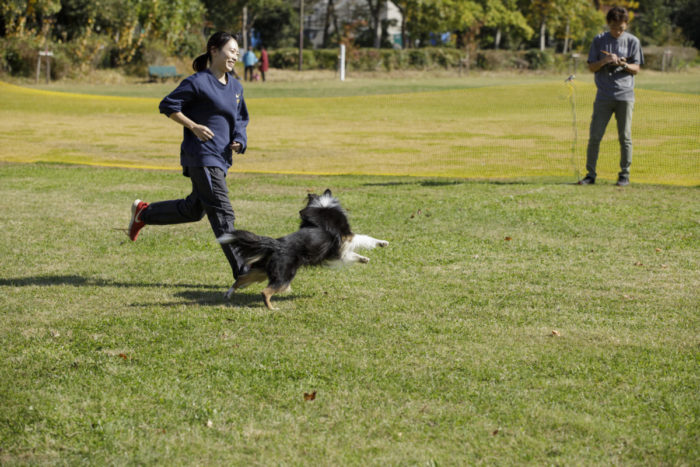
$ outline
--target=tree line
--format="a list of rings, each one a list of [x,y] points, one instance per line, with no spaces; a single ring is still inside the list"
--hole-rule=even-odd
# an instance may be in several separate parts
[[[84,66],[120,67],[139,62],[153,61],[153,55],[191,57],[201,53],[208,33],[215,30],[226,30],[249,38],[253,35],[269,48],[298,47],[304,20],[300,21],[301,8],[308,12],[316,7],[324,10],[323,47],[333,48],[342,43],[352,47],[387,48],[396,46],[387,35],[388,22],[381,19],[386,0],[355,0],[351,18],[341,16],[336,9],[345,0],[3,0],[0,9],[0,66],[15,71],[30,52],[49,45],[62,51],[71,60]],[[586,48],[593,35],[601,31],[606,10],[613,4],[627,7],[632,14],[630,30],[646,44],[700,45],[700,0],[393,0],[401,15],[401,43],[403,48],[419,48],[434,45],[472,51],[479,49],[554,49],[560,52]]]

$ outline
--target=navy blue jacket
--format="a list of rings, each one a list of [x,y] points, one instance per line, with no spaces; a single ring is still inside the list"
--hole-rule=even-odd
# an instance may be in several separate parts
[[[238,142],[243,146],[239,153],[245,152],[247,145],[246,128],[249,122],[249,116],[243,96],[242,84],[227,72],[227,84],[220,83],[208,69],[194,74],[183,80],[178,87],[162,100],[159,106],[160,112],[168,116],[174,113],[181,112],[197,124],[206,126],[214,133],[214,137],[206,142],[201,142],[191,130],[185,128],[181,150],[181,163],[187,175],[186,167],[219,167],[225,172],[232,166],[232,156],[231,143]]]

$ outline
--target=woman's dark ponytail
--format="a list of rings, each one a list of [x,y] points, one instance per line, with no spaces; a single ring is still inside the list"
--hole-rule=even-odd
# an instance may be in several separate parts
[[[217,48],[215,49],[220,50],[232,39],[236,38],[229,33],[225,32],[216,32],[208,39],[206,53],[200,55],[194,60],[192,65],[195,72],[200,72],[206,70],[211,59],[211,52],[212,48]]]
[[[199,72],[203,71],[207,69],[210,58],[210,53],[209,52],[200,55],[194,59],[192,66],[195,72]]]

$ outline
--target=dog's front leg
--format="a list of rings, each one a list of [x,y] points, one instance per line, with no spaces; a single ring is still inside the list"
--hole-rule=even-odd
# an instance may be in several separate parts
[[[346,256],[345,260],[352,263],[356,262],[363,263],[367,263],[371,260],[370,259],[364,256],[358,254],[354,252],[351,252]]]
[[[378,246],[383,247],[387,246],[389,242],[385,240],[380,240],[367,235],[357,234],[353,236],[351,244],[352,250],[359,249],[372,249]]]

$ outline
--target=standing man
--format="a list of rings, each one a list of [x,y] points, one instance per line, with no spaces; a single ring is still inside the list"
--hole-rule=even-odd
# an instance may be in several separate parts
[[[586,177],[579,181],[580,186],[594,184],[596,179],[596,167],[600,144],[611,116],[615,114],[621,151],[620,170],[616,186],[629,186],[629,170],[632,160],[632,146],[631,130],[634,101],[634,78],[644,61],[639,39],[626,32],[629,19],[628,10],[616,6],[609,10],[606,17],[609,31],[596,36],[591,46],[588,58],[588,64],[590,71],[594,72],[597,91],[591,123],[587,150]]]

